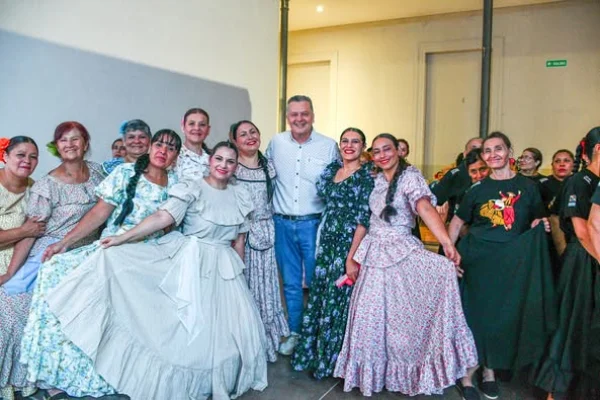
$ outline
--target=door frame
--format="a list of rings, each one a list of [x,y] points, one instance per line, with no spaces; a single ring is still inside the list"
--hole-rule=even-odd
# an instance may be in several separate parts
[[[413,160],[421,170],[424,164],[425,148],[426,91],[427,73],[427,55],[439,53],[482,51],[481,38],[474,39],[452,40],[436,42],[423,42],[418,45],[417,57],[415,102],[416,106],[416,128]],[[504,45],[504,36],[494,36],[493,41],[490,101],[490,130],[502,130],[502,99],[503,77]],[[458,148],[462,149],[464,144],[460,143]]]
[[[329,78],[330,82],[330,103],[329,107],[330,113],[330,129],[333,129],[333,132],[321,133],[334,138],[337,131],[337,101],[338,79],[338,51],[333,51],[331,52],[322,52],[300,53],[290,54],[288,57],[288,68],[293,65],[298,65],[316,63],[329,62],[330,74]],[[318,110],[315,110],[316,119],[318,119]],[[285,95],[289,98],[292,94],[288,93]]]

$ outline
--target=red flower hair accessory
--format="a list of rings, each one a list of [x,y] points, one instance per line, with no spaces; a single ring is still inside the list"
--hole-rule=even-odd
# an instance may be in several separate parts
[[[10,143],[10,139],[6,138],[0,138],[0,162],[1,160],[4,164],[6,162],[5,158],[6,150],[8,147]]]

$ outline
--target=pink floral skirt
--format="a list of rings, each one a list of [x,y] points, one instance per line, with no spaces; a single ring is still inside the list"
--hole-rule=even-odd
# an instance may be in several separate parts
[[[409,395],[426,394],[441,394],[445,388],[454,385],[456,380],[465,376],[468,368],[477,366],[477,353],[473,337],[464,317],[454,265],[446,258],[425,250],[421,244],[405,255],[398,263],[381,268],[372,265],[377,258],[377,251],[366,251],[359,261],[363,264],[352,297],[343,346],[333,375],[344,379],[344,391],[350,391],[357,386],[366,397],[384,389]]]

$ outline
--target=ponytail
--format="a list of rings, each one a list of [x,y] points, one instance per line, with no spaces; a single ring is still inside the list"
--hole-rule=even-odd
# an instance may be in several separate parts
[[[386,204],[380,215],[383,220],[389,223],[390,222],[390,218],[397,215],[397,210],[393,206],[394,197],[397,190],[398,182],[399,178],[409,165],[402,157],[399,157],[399,163],[393,176],[390,182],[386,196]]]
[[[582,155],[585,154],[585,138],[579,142],[579,143],[576,149],[573,167],[573,172],[576,173],[581,169],[585,169],[587,165],[586,161],[585,160]]]
[[[130,179],[127,185],[126,190],[126,198],[123,204],[123,207],[121,212],[114,222],[114,225],[118,226],[122,225],[125,219],[133,210],[133,199],[135,196],[137,185],[139,181],[141,176],[148,167],[150,162],[149,154],[144,154],[138,158],[134,165],[134,169],[135,173]]]

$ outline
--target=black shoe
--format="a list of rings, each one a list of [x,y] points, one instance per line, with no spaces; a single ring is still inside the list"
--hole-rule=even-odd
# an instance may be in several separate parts
[[[456,386],[463,400],[480,400],[480,397],[478,392],[476,388],[472,386],[463,386],[460,380],[456,382]]]
[[[479,387],[481,391],[484,395],[486,398],[491,399],[493,400],[498,398],[499,396],[499,387],[496,381],[482,381]]]

